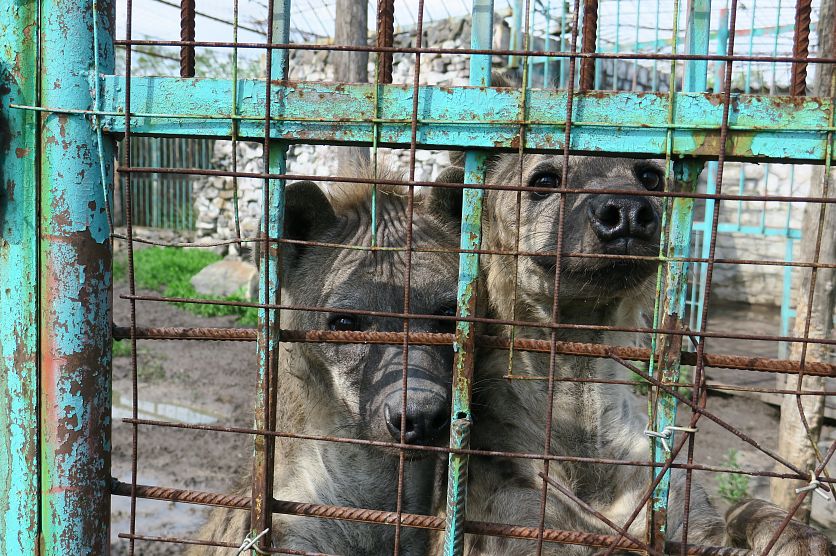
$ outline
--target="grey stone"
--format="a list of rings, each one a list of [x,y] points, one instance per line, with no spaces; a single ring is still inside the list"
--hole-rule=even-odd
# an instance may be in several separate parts
[[[247,290],[252,276],[258,272],[253,264],[233,258],[228,258],[209,265],[203,269],[190,280],[196,291],[203,295],[228,296]]]

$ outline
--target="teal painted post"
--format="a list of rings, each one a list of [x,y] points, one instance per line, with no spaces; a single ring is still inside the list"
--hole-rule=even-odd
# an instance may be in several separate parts
[[[114,74],[113,25],[115,4],[107,0],[94,7],[94,0],[52,0],[41,2],[41,65],[39,69],[43,105],[57,110],[44,113],[41,120],[40,345],[41,498],[42,527],[41,556],[96,555],[109,553],[110,467],[111,263],[110,231],[106,213],[106,190],[112,187],[113,142],[98,145],[93,120],[85,114],[58,112],[62,110],[96,110],[100,73]],[[104,165],[100,167],[99,146],[104,156]]]
[[[464,188],[460,248],[471,251],[460,253],[457,301],[457,313],[460,318],[475,317],[476,310],[479,257],[473,250],[478,250],[481,243],[481,227],[483,188]],[[472,424],[470,403],[475,352],[475,330],[472,322],[458,320],[456,329],[450,444],[451,449],[469,449],[470,429]],[[444,556],[462,556],[464,547],[464,523],[466,516],[468,456],[462,454],[450,453],[449,458],[446,526],[444,548]],[[475,49],[491,49],[493,26],[493,0],[474,0],[472,11],[471,47]],[[484,185],[487,169],[487,153],[483,151],[467,151],[465,157],[465,184]],[[490,86],[491,72],[491,55],[471,55],[469,85],[484,87]]]
[[[678,197],[672,200],[666,235],[667,241],[663,242],[660,256],[665,263],[663,286],[657,293],[657,311],[653,327],[676,331],[681,330],[684,324],[688,274],[688,263],[681,260],[690,256],[694,202],[694,198]],[[672,447],[677,406],[677,398],[653,388],[649,402],[651,429],[650,453],[654,462],[664,464],[671,454],[664,446]],[[667,383],[679,381],[680,359],[683,336],[674,334],[653,336],[654,356],[649,363],[649,373]],[[706,54],[708,50],[710,19],[710,0],[690,0],[687,9],[686,52],[690,54]],[[663,552],[667,533],[667,512],[671,473],[667,471],[654,490],[648,514],[648,540]],[[674,181],[680,191],[695,192],[702,163],[690,160],[673,163]],[[702,91],[706,88],[707,66],[704,61],[690,61],[686,63],[683,87],[686,91]],[[670,87],[672,96],[675,83],[672,74]],[[675,24],[673,46],[675,51],[677,29]],[[674,105],[670,114],[674,118],[676,109]]]
[[[0,13],[0,184],[0,262],[0,291],[4,301],[0,305],[0,554],[36,554],[38,549],[39,515],[38,453],[37,300],[36,139],[37,112],[9,109],[9,104],[35,105],[37,97],[37,5],[29,0],[12,0]]]
[[[259,364],[256,397],[254,429],[272,431],[276,429],[276,416],[279,344],[280,314],[278,309],[259,308],[258,357]],[[256,536],[271,527],[272,521],[271,507],[275,458],[275,436],[255,435],[254,440],[254,452],[251,521],[251,535]],[[271,239],[282,238],[284,218],[284,180],[264,179],[263,207],[265,236]],[[259,302],[263,304],[280,304],[279,248],[276,242],[268,242],[261,251],[264,255],[260,265],[259,288]],[[266,80],[267,95],[273,100],[265,116],[269,120],[283,114],[284,104],[283,99],[274,99],[270,92],[273,81],[285,81],[288,74],[288,51],[283,49],[274,49],[269,52],[268,69],[270,78]],[[272,24],[268,37],[268,42],[281,44],[290,42],[291,0],[274,0],[272,18]],[[273,121],[265,121],[264,160],[265,171],[282,174],[286,171],[286,144],[268,140]],[[257,548],[268,549],[271,545],[271,534],[261,536]],[[257,552],[255,546],[251,553],[255,556]]]

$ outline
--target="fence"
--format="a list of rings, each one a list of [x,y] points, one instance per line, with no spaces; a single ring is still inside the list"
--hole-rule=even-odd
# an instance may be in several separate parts
[[[194,210],[193,181],[192,177],[169,174],[150,173],[145,175],[136,175],[132,181],[132,221],[134,225],[177,230],[193,230],[195,223]],[[131,144],[131,158],[136,165],[149,168],[182,168],[209,167],[212,156],[214,141],[202,139],[141,137]],[[121,189],[117,183],[114,193],[114,226],[124,226],[127,219],[125,213],[125,203],[122,198]]]
[[[393,554],[411,551],[405,539],[414,530],[443,531],[443,553],[459,556],[466,545],[501,538],[529,540],[537,555],[565,544],[651,553],[744,554],[743,550],[688,544],[690,506],[669,497],[672,469],[684,473],[684,499],[689,500],[695,471],[771,477],[801,486],[786,517],[767,529],[767,554],[799,508],[813,493],[833,490],[827,470],[836,442],[807,465],[765,446],[717,414],[706,399],[708,367],[794,376],[798,384],[757,390],[790,396],[804,416],[807,400],[833,396],[824,383],[836,370],[820,353],[835,341],[810,327],[817,283],[836,268],[822,247],[830,184],[807,196],[737,195],[722,191],[728,161],[818,164],[830,175],[834,125],[833,87],[828,96],[804,98],[798,87],[809,64],[828,69],[835,61],[830,54],[811,57],[803,43],[811,23],[799,17],[791,56],[735,54],[737,0],[729,8],[727,55],[709,55],[711,2],[673,3],[669,52],[596,52],[598,1],[570,5],[559,50],[535,50],[525,42],[493,49],[491,0],[473,0],[472,20],[469,87],[420,86],[420,62],[410,84],[391,84],[391,53],[448,53],[443,47],[421,44],[422,1],[418,5],[415,47],[392,48],[392,2],[380,2],[376,46],[289,44],[290,0],[269,1],[266,43],[195,41],[193,5],[185,2],[181,41],[135,39],[131,34],[132,1],[127,2],[124,38],[115,38],[114,4],[77,0],[14,2],[0,21],[0,60],[9,91],[2,104],[11,139],[1,168],[8,187],[3,200],[0,287],[2,292],[2,440],[8,465],[0,466],[4,495],[0,553],[107,554],[110,496],[130,499],[130,526],[119,534],[133,552],[139,543],[197,544],[294,554],[324,550],[282,545],[288,531],[270,531],[276,514],[381,527],[365,540],[390,539]],[[160,175],[223,175],[264,179],[264,230],[258,329],[138,326],[143,307],[172,298],[136,294],[133,177],[153,172]],[[379,345],[400,348],[397,377],[400,419],[390,440],[283,427],[280,392],[290,376],[278,349],[302,346]],[[252,428],[139,419],[137,344],[139,339],[255,341],[259,352]],[[286,181],[310,178],[285,172],[284,151],[291,142],[410,149],[409,180],[373,178],[369,194],[371,231],[361,243],[320,242],[285,236]],[[718,264],[780,264],[811,273],[803,334],[781,337],[707,329],[712,274]],[[254,438],[250,497],[140,484],[142,436],[160,428],[246,434]],[[334,501],[274,499],[283,484],[283,440],[375,449],[394,467],[394,477],[373,476],[372,488],[388,483],[396,495],[386,508],[347,507]],[[400,257],[403,275],[388,285],[404,295],[382,310],[374,305],[384,288],[348,305],[298,304],[280,288],[279,259],[301,247]],[[811,261],[718,260],[716,201],[811,202],[820,223]],[[617,269],[649,263],[657,276],[651,322],[630,324],[582,320],[565,304],[578,260],[613,261]],[[660,208],[659,254],[565,250],[572,245],[569,202],[615,194]],[[621,378],[629,369],[649,385],[646,431],[617,420],[646,458],[550,442],[584,419],[569,412],[567,390],[606,394],[633,384]],[[135,164],[133,145],[140,136],[226,138],[264,142],[264,172],[252,173],[194,168],[149,168]],[[412,355],[431,351],[426,346],[453,347],[449,446],[410,443],[406,421]],[[247,538],[170,538],[140,529],[135,509],[140,498],[217,506],[248,514]],[[374,84],[287,81],[289,49],[367,50],[378,54]],[[641,192],[607,184],[594,192],[568,179],[573,154],[664,159],[663,175]],[[110,480],[112,339],[131,342],[131,380],[131,478]],[[130,323],[112,323],[111,261],[113,149],[119,138],[128,157],[120,168],[126,204]],[[542,473],[528,474],[525,506],[503,505],[498,515],[528,515],[519,523],[474,519],[483,509],[474,487],[497,462],[542,461]],[[460,247],[426,246],[413,231],[416,187],[463,192]],[[479,397],[528,389],[539,395],[542,449],[491,449],[534,432],[533,426],[483,436],[495,406],[479,405]],[[458,256],[456,312],[411,310],[414,274],[428,253]],[[668,86],[663,94],[595,90],[595,60],[654,60],[669,65]],[[193,78],[194,48],[264,49],[269,80]],[[779,468],[739,469],[694,461],[696,430],[711,420]],[[534,89],[524,68],[520,87],[491,88],[491,55],[529,57],[562,59],[567,87]],[[406,512],[413,460],[429,453],[447,456],[447,496],[435,513]],[[632,470],[634,496],[626,514],[609,517],[596,509],[601,485],[569,483],[564,474],[569,469]],[[748,61],[793,66],[793,96],[742,95],[731,92],[734,65]],[[509,314],[477,304],[481,260],[510,256],[513,301]],[[462,181],[415,182],[415,152],[429,147],[465,150]],[[137,46],[180,47],[183,62],[180,77],[131,77],[131,49]],[[718,354],[705,346],[724,338],[789,342],[802,348],[797,360]],[[403,244],[378,243],[384,188],[404,185]],[[561,200],[545,217],[556,225],[547,242],[527,251],[519,227],[545,221],[523,219],[545,197]],[[687,280],[691,263],[706,265],[696,330],[684,327]],[[706,203],[708,252],[696,257],[690,252],[695,200]],[[510,250],[490,244],[492,219],[515,214],[516,242]],[[491,173],[488,157],[498,151],[518,156],[519,171],[511,184]],[[473,362],[486,349],[508,355],[499,380],[479,382],[483,366]],[[523,183],[523,163],[538,153],[551,153],[551,169]],[[547,511],[565,495],[564,503],[588,529],[577,531]],[[283,329],[288,314],[339,317],[304,329]],[[716,161],[716,190],[697,192],[698,176],[706,160]],[[708,93],[708,60],[724,62],[721,92]],[[535,276],[542,306],[517,313]],[[114,74],[114,46],[127,48],[125,77]],[[681,514],[682,536],[670,539],[666,519]],[[488,211],[501,193],[514,200],[509,211]],[[362,316],[384,326],[358,330],[353,323]],[[423,328],[427,322],[455,324],[455,332]],[[654,181],[654,170],[640,166],[635,179]],[[352,186],[365,181],[336,175],[331,181]],[[531,3],[517,13],[528,30]],[[650,348],[630,345],[650,335]],[[184,303],[228,303],[179,298]],[[695,354],[683,349],[688,340],[696,344]]]

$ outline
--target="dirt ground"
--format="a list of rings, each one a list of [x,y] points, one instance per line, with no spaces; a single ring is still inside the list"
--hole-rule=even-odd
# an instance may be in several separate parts
[[[255,344],[250,342],[139,341],[138,345],[139,417],[195,423],[211,423],[247,427],[251,426],[256,363]],[[246,436],[226,433],[143,426],[138,429],[138,483],[217,492],[232,492],[239,477],[247,473],[252,449],[251,439]],[[200,506],[138,500],[135,532],[139,535],[189,537],[194,539],[207,511]],[[738,397],[711,395],[708,409],[773,450],[777,440],[778,410],[758,400]],[[112,475],[122,481],[131,482],[132,427],[120,420],[130,415],[131,400],[130,357],[115,358],[113,369],[114,405]],[[743,467],[763,468],[769,459],[707,419],[702,419],[696,439],[695,462],[721,466],[730,448],[739,450],[738,460]],[[137,326],[234,326],[234,318],[202,318],[160,302],[140,302],[137,306]],[[128,542],[117,535],[129,531],[129,498],[114,496],[112,515],[113,554],[127,554]],[[125,284],[117,284],[114,293],[114,323],[126,327],[130,321],[130,304],[119,296],[128,292]],[[145,555],[181,554],[184,548],[175,544],[137,541],[135,553]],[[712,326],[715,330],[739,328],[744,308],[739,307],[724,314],[719,310]],[[728,505],[717,496],[717,479],[706,473],[696,473],[696,480],[707,486],[718,506],[723,509]],[[768,493],[768,481],[752,478],[749,493],[764,496]],[[710,351],[732,353],[744,349],[739,345],[720,340]],[[824,431],[822,446],[836,440],[836,430],[830,425]],[[767,326],[762,318],[751,320],[754,326]],[[756,348],[759,353],[770,352],[774,346]],[[709,369],[709,379],[719,375]],[[836,538],[836,531],[830,530],[831,538]]]

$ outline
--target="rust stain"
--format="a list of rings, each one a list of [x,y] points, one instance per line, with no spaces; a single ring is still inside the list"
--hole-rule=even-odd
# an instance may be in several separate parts
[[[61,83],[60,79],[56,79],[53,85],[53,89],[55,89],[56,90],[61,88]]]
[[[15,152],[18,159],[21,159],[29,155],[30,149],[26,148],[20,148],[20,147],[15,149]]]

